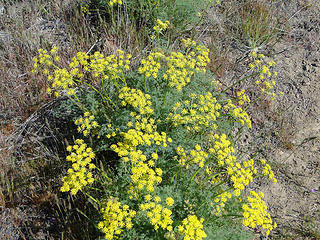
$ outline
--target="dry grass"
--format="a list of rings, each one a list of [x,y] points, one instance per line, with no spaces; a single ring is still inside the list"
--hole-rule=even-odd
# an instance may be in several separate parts
[[[81,12],[80,8],[74,3],[68,5],[65,1],[61,0],[49,1],[33,1],[9,2],[4,3],[4,12],[0,17],[0,61],[0,90],[1,94],[0,105],[0,129],[5,132],[9,133],[25,120],[43,104],[51,100],[51,97],[47,95],[46,90],[48,84],[44,76],[35,76],[29,73],[32,68],[32,57],[36,55],[39,48],[49,49],[54,45],[61,47],[62,64],[67,64],[67,60],[78,51],[87,51],[93,46],[96,48],[91,50],[101,50],[97,43],[100,38],[100,34],[91,30],[88,20]],[[107,46],[102,49],[106,50]]]
[[[47,82],[43,76],[36,76],[29,74],[32,67],[32,58],[39,48],[50,48],[54,45],[60,46],[63,65],[78,50],[88,50],[96,41],[97,37],[92,35],[85,19],[74,13],[75,6],[59,0],[53,1],[37,1],[9,1],[4,3],[4,12],[0,16],[0,148],[0,214],[1,219],[0,230],[0,239],[80,239],[80,236],[73,236],[73,231],[83,235],[84,239],[88,239],[86,224],[81,227],[74,222],[84,222],[84,217],[78,212],[70,211],[71,206],[85,206],[86,202],[76,203],[65,196],[57,196],[60,183],[61,161],[57,153],[63,154],[64,143],[62,142],[65,136],[55,132],[55,126],[66,127],[64,123],[55,123],[49,118],[50,126],[47,126],[44,116],[50,117],[50,111],[40,116],[42,107],[53,100],[46,94]],[[72,230],[72,225],[78,226],[77,231]],[[54,146],[51,150],[46,146]],[[65,130],[59,129],[62,134]]]
[[[52,112],[56,106],[52,106],[52,98],[45,93],[48,83],[43,75],[35,76],[29,73],[32,68],[32,57],[37,54],[39,48],[49,49],[54,45],[59,46],[62,66],[68,64],[67,59],[71,58],[77,51],[96,51],[111,52],[121,48],[140,54],[142,44],[138,30],[133,27],[127,29],[128,35],[119,34],[118,36],[112,34],[103,19],[94,26],[92,16],[82,13],[80,5],[76,2],[57,0],[51,1],[33,0],[31,1],[8,1],[3,3],[4,9],[0,16],[0,144],[0,215],[1,219],[0,230],[0,239],[91,239],[95,235],[92,223],[85,217],[86,213],[92,216],[96,213],[88,208],[88,202],[81,197],[76,201],[65,194],[58,195],[64,162],[64,158],[65,140],[75,134],[64,130],[73,128],[69,126],[71,118],[59,119],[52,117]],[[124,22],[123,28],[129,24]]]

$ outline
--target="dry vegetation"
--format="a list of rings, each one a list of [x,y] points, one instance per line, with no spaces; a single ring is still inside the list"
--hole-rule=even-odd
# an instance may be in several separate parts
[[[72,123],[68,115],[55,115],[57,105],[63,102],[63,98],[55,100],[46,93],[47,83],[44,76],[34,77],[30,72],[33,57],[39,48],[48,48],[54,45],[61,46],[62,62],[67,65],[67,60],[78,50],[111,52],[118,48],[125,49],[138,57],[149,48],[145,45],[146,37],[143,28],[143,22],[138,28],[126,19],[119,23],[122,29],[120,33],[108,28],[106,20],[101,20],[99,13],[85,14],[76,1],[56,0],[50,1],[32,0],[12,1],[0,2],[0,200],[0,239],[95,239],[93,228],[86,216],[90,211],[87,200],[61,196],[59,189],[65,164],[59,157],[65,155],[64,149],[68,141],[72,141]],[[296,172],[294,164],[309,164],[294,161],[295,156],[308,159],[311,165],[306,167],[312,179],[319,177],[319,122],[316,118],[319,111],[319,96],[316,100],[312,94],[319,94],[314,75],[319,73],[319,54],[310,59],[306,55],[312,55],[314,50],[319,52],[319,18],[316,14],[320,11],[318,1],[266,1],[222,1],[220,6],[210,9],[203,25],[197,29],[196,36],[208,45],[211,51],[211,68],[223,88],[230,85],[230,80],[239,77],[246,62],[243,61],[251,49],[258,49],[267,55],[279,57],[279,74],[293,79],[289,84],[284,78],[281,87],[287,96],[279,103],[275,105],[263,100],[256,103],[252,119],[256,128],[263,131],[248,137],[256,140],[256,146],[267,157],[281,159],[273,163],[280,177],[280,187],[274,190],[262,183],[256,188],[266,188],[274,199],[279,190],[280,203],[272,202],[272,208],[280,227],[271,238],[278,239],[320,239],[319,206],[320,184],[308,182]],[[296,62],[288,61],[292,52],[300,54],[293,59],[302,62],[306,59],[302,72],[307,76],[293,76]],[[309,81],[302,90],[307,92],[300,93],[299,81],[294,82],[296,77]],[[312,131],[304,134],[303,130],[305,120]],[[312,204],[307,210],[298,204]],[[310,49],[306,52],[300,53],[299,48]],[[289,73],[286,64],[292,65]],[[301,109],[293,109],[296,103]],[[287,204],[295,204],[288,209]],[[293,87],[296,93],[290,93]],[[292,201],[294,197],[300,201]],[[287,212],[280,210],[284,207]]]

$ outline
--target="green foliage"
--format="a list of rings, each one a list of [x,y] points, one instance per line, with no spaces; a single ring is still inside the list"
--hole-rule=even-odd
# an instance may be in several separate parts
[[[160,19],[169,20],[172,25],[172,29],[178,32],[184,31],[184,30],[200,21],[202,13],[212,1],[204,0],[197,1],[187,0],[176,0],[166,1],[162,0],[159,7],[157,15],[155,17]]]
[[[209,60],[209,50],[204,46],[189,39],[182,39],[179,51],[167,51],[158,47],[159,35],[166,31],[169,22],[157,21],[153,32],[154,50],[142,59],[137,70],[130,69],[131,55],[119,50],[114,54],[106,56],[98,52],[91,55],[79,51],[67,68],[58,68],[59,58],[55,55],[58,49],[54,48],[49,52],[40,48],[39,56],[34,58],[34,72],[38,71],[48,76],[52,84],[46,91],[57,96],[67,94],[75,107],[83,112],[74,122],[81,136],[66,148],[69,154],[65,159],[70,163],[60,191],[76,195],[81,192],[87,196],[94,207],[100,211],[101,219],[96,221],[97,227],[108,240],[116,238],[129,239],[196,239],[211,238],[219,235],[224,240],[234,236],[230,231],[226,231],[226,224],[239,225],[239,219],[245,226],[253,228],[261,226],[268,235],[276,225],[267,212],[263,193],[250,192],[251,196],[244,190],[256,177],[267,176],[275,182],[274,174],[264,159],[258,164],[256,159],[244,159],[237,155],[239,147],[234,135],[251,128],[251,120],[245,109],[249,108],[250,99],[242,89],[234,99],[215,88],[212,74],[206,70]],[[275,96],[271,93],[274,83],[264,79],[272,72],[258,59],[265,57],[253,52],[254,64],[249,65],[254,76],[258,72],[261,77],[256,89],[262,88],[261,94]],[[236,235],[238,239],[248,239],[251,235],[243,232],[240,227]]]
[[[112,37],[121,41],[131,41],[129,44],[139,45],[143,48],[150,43],[150,35],[159,18],[164,22],[167,20],[171,23],[168,32],[168,37],[158,43],[168,46],[167,40],[173,42],[175,39],[183,34],[188,34],[199,24],[200,24],[207,9],[215,4],[215,1],[209,0],[201,0],[197,1],[187,0],[125,0],[120,3],[110,4],[111,1],[101,0],[89,0],[81,3],[82,7],[84,13],[89,15],[91,19],[96,19],[96,25],[101,25]],[[126,33],[127,39],[123,39],[123,33]]]
[[[215,226],[208,232],[208,239],[227,240],[239,240],[254,239],[254,234],[246,231],[243,231],[240,226],[233,223],[235,222],[229,222],[228,224],[227,220],[223,225],[219,227]]]

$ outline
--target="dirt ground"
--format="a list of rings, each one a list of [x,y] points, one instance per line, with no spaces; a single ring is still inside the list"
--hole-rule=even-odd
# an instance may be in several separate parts
[[[254,187],[265,193],[265,199],[270,208],[275,220],[278,224],[278,228],[270,238],[275,239],[320,239],[320,104],[320,4],[319,0],[301,1],[279,1],[272,1],[273,11],[281,18],[285,19],[288,29],[284,36],[270,51],[274,60],[277,64],[278,78],[277,82],[279,91],[284,91],[284,96],[280,98],[266,110],[270,112],[266,114],[253,113],[257,123],[263,119],[263,125],[255,124],[255,131],[262,130],[266,133],[259,144],[266,146],[263,152],[273,168],[278,180],[278,184],[270,184],[262,181]]]
[[[261,144],[267,146],[264,154],[270,161],[278,180],[278,184],[270,184],[266,182],[260,182],[255,187],[265,193],[265,199],[278,226],[277,231],[268,239],[320,239],[320,90],[320,0],[279,0],[272,2],[276,13],[284,19],[289,27],[283,38],[269,51],[273,53],[273,59],[277,62],[278,80],[279,90],[284,92],[284,96],[278,99],[270,108],[270,114],[266,116],[256,116],[263,118],[264,126],[255,125],[267,130]],[[18,226],[28,227],[23,222],[32,221],[44,226],[44,230],[38,230],[33,239],[55,239],[51,233],[57,224],[50,216],[39,217],[35,210],[26,213],[21,207],[12,208],[5,205],[2,191],[0,191],[0,219],[0,239],[20,239],[22,233]],[[52,41],[65,41],[66,35],[56,33],[63,30],[61,23],[51,22],[45,23],[44,19],[33,19],[32,29],[38,29],[44,38],[48,37]],[[0,109],[0,121],[8,121],[16,113],[10,110],[18,101],[12,96],[9,102],[1,100],[6,108]],[[0,41],[4,42],[11,38],[10,33],[0,30]],[[228,47],[228,54],[242,55],[231,43]],[[3,127],[0,133],[0,144],[7,138],[7,133]],[[12,75],[23,77],[23,72],[16,71]],[[221,76],[221,81],[233,73],[229,73]],[[3,10],[0,4],[0,19]],[[3,144],[0,149],[5,149]],[[16,85],[16,89],[22,86]]]
[[[285,94],[277,104],[282,110],[283,122],[285,127],[277,134],[281,139],[282,144],[274,146],[271,154],[277,170],[278,183],[274,185],[263,185],[261,189],[265,192],[267,202],[271,205],[272,211],[279,225],[279,232],[283,239],[320,239],[320,113],[320,14],[320,2],[316,0],[306,2],[310,7],[303,6],[301,1],[282,1],[277,10],[281,13],[285,13],[291,16],[289,22],[291,32],[274,47],[275,51],[280,53],[275,56],[275,60],[278,64],[279,80],[280,87]]]

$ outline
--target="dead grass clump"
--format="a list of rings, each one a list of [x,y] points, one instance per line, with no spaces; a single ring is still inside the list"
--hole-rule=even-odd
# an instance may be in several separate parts
[[[33,1],[3,2],[3,12],[0,16],[0,94],[0,129],[9,132],[16,128],[43,104],[53,99],[46,92],[48,85],[46,76],[42,75],[34,75],[30,73],[32,67],[32,57],[36,55],[39,48],[50,49],[55,45],[61,48],[61,64],[68,65],[67,59],[74,55],[77,51],[100,50],[97,41],[100,37],[100,33],[93,31],[87,17],[82,14],[78,3],[65,3],[69,1],[58,0],[53,1]]]
[[[88,203],[85,199],[80,197],[76,201],[66,194],[61,194],[59,190],[64,167],[66,163],[65,158],[66,154],[64,150],[68,142],[72,141],[72,136],[78,134],[73,124],[73,113],[66,110],[61,110],[58,106],[63,105],[64,98],[60,98],[50,103],[45,105],[34,113],[13,133],[9,137],[1,135],[0,163],[1,189],[0,194],[1,214],[7,214],[2,216],[8,220],[5,224],[1,225],[1,232],[11,232],[19,237],[8,238],[11,239],[55,239],[91,239],[90,237],[94,235],[94,225],[87,221],[86,215],[95,215],[94,210],[87,208]]]
[[[280,38],[282,34],[279,21],[276,15],[274,15],[270,7],[266,1],[247,0],[240,4],[239,8],[235,10],[235,12],[232,17],[235,23],[231,28],[239,48],[243,50],[252,50],[257,51],[271,46],[275,44]]]

